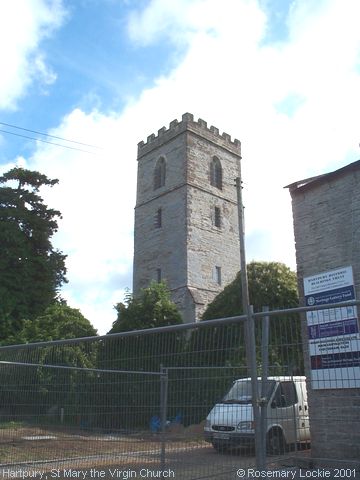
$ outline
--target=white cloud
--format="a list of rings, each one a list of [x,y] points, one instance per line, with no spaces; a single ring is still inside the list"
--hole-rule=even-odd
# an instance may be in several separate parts
[[[41,82],[45,85],[51,85],[56,81],[57,75],[49,66],[47,66],[42,54],[36,56],[33,60],[32,67],[31,65],[30,71],[34,77],[37,76]]]
[[[65,11],[60,0],[13,0],[9,2],[0,2],[0,52],[1,64],[0,89],[0,109],[12,109],[16,107],[17,100],[23,95],[30,84],[36,79],[47,84],[55,80],[54,73],[46,66],[44,57],[39,51],[41,41],[62,24],[65,16]]]
[[[103,312],[96,317],[96,328],[107,329],[114,319],[110,320],[113,304],[113,293],[131,286],[132,280],[131,276],[133,241],[133,210],[135,202],[136,150],[136,132],[133,127],[133,133],[126,128],[127,117],[114,115],[104,115],[95,111],[88,115],[77,109],[69,114],[52,134],[61,137],[101,146],[102,150],[81,145],[67,144],[93,153],[88,153],[64,149],[50,145],[40,145],[31,162],[32,167],[60,181],[58,185],[44,193],[47,202],[62,212],[63,218],[59,223],[59,231],[53,241],[68,255],[67,264],[69,285],[64,288],[64,296],[84,312]],[[114,303],[121,301],[121,296]]]
[[[135,203],[136,144],[188,110],[242,141],[246,231],[248,240],[247,259],[278,260],[295,267],[290,195],[282,186],[299,179],[329,171],[357,158],[360,120],[359,58],[360,50],[360,30],[356,27],[360,5],[357,0],[328,0],[315,3],[311,0],[294,0],[288,21],[289,40],[273,43],[266,42],[267,17],[256,0],[226,0],[219,5],[218,0],[151,0],[143,11],[136,11],[129,20],[129,35],[139,45],[152,45],[165,40],[183,48],[183,55],[169,75],[156,79],[154,87],[147,89],[121,112],[110,115],[96,111],[86,114],[78,109],[71,112],[52,134],[102,146],[105,150],[92,155],[41,144],[29,164],[50,176],[60,178],[60,185],[53,188],[47,197],[52,206],[61,210],[64,216],[56,240],[57,245],[68,255],[68,275],[70,282],[64,291],[71,304],[81,309],[102,333],[108,331],[116,316],[113,307],[126,287],[131,287],[133,210]]]
[[[249,45],[263,33],[263,22],[267,21],[264,14],[257,6],[257,2],[245,0],[241,1],[235,0],[224,0],[220,8],[218,0],[174,0],[170,2],[166,0],[151,0],[144,10],[135,10],[129,15],[128,32],[130,37],[137,45],[146,46],[167,40],[178,46],[189,45],[198,37],[203,35],[216,38],[220,36],[242,41],[242,46]],[[250,23],[246,20],[251,17]]]
[[[288,41],[281,41],[271,44],[264,42],[268,20],[256,1],[228,1],[219,6],[218,2],[207,1],[177,2],[176,20],[166,8],[162,9],[160,1],[153,0],[144,11],[131,21],[133,36],[145,44],[161,41],[166,35],[176,43],[180,33],[183,37],[182,42],[189,45],[186,55],[168,77],[159,79],[155,87],[143,93],[136,108],[153,116],[153,127],[149,133],[183,111],[190,111],[240,139],[243,147],[243,178],[245,183],[246,227],[250,240],[256,235],[267,239],[266,249],[254,247],[248,242],[248,258],[264,258],[284,261],[295,267],[290,197],[283,186],[301,178],[325,172],[357,158],[360,114],[359,64],[360,44],[360,30],[355,26],[360,12],[360,4],[355,0],[345,4],[340,0],[316,2],[299,0],[292,3],[288,24],[289,34]],[[279,109],[278,104],[290,97],[301,99],[288,116]],[[178,13],[181,2],[183,13]],[[158,105],[163,106],[158,114]]]

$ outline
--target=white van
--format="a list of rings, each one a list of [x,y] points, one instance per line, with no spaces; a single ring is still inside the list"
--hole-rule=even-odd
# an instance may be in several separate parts
[[[266,414],[266,427],[267,451],[271,454],[279,454],[284,452],[287,445],[298,443],[310,443],[310,434],[306,384],[306,378],[302,376],[283,376],[281,377],[268,377],[265,396],[267,401]],[[217,451],[224,451],[231,447],[239,445],[254,445],[254,421],[252,403],[252,390],[250,378],[235,380],[229,391],[220,402],[215,405],[207,417],[204,430],[205,440],[211,443]],[[261,379],[258,378],[259,393],[261,391]]]

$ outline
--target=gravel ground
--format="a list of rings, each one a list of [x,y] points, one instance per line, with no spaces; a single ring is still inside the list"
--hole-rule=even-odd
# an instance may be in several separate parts
[[[117,433],[101,434],[87,433],[83,431],[20,427],[12,429],[0,430],[0,478],[8,479],[15,478],[34,478],[38,480],[77,478],[82,480],[103,479],[126,480],[130,478],[176,478],[180,480],[210,479],[227,480],[246,477],[239,477],[239,468],[246,472],[256,464],[253,452],[248,450],[235,450],[229,453],[219,454],[195,432],[191,436],[177,435],[167,435],[166,443],[162,444],[159,436],[147,434],[127,435]],[[267,468],[277,468],[276,458],[271,458]],[[309,455],[309,451],[299,453]]]

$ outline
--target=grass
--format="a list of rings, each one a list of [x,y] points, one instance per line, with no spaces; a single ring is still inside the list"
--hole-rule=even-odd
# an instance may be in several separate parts
[[[9,422],[0,423],[0,430],[13,429],[15,429],[20,428],[24,426],[24,422],[16,421],[7,421]]]

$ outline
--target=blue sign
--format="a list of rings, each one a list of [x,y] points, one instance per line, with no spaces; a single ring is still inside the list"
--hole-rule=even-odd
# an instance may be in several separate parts
[[[322,355],[311,356],[311,366],[312,370],[340,368],[360,367],[360,352],[358,351],[356,352],[347,352],[330,354]]]
[[[307,307],[308,306],[323,305],[345,301],[355,300],[355,295],[354,286],[352,285],[344,287],[325,292],[317,293],[312,294],[305,297]]]
[[[343,335],[353,334],[359,332],[358,323],[357,318],[352,318],[350,319],[340,320],[338,321],[312,325],[308,326],[308,331],[309,339],[313,339]]]
[[[355,300],[355,291],[352,268],[349,266],[326,272],[321,272],[312,276],[304,278],[304,290],[306,305],[310,307],[324,305],[323,309],[306,312],[312,382],[313,389],[326,388],[360,388],[360,340],[359,325],[356,307],[347,305],[334,308],[334,304],[347,301]]]

